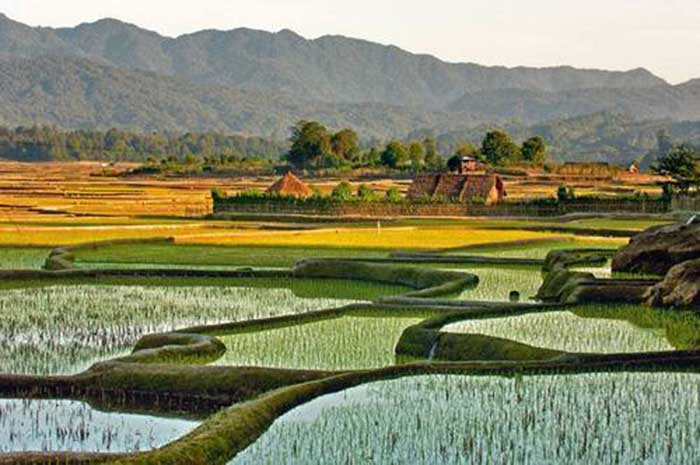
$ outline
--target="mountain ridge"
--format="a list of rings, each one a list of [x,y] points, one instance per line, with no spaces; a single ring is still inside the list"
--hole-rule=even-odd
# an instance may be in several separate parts
[[[52,53],[68,54],[87,58],[120,67],[151,71],[188,80],[196,84],[231,86],[237,88],[276,93],[287,93],[295,97],[338,103],[384,103],[396,105],[424,106],[434,110],[443,109],[467,92],[513,88],[546,91],[561,91],[584,88],[648,87],[669,84],[647,70],[638,68],[630,71],[583,70],[567,66],[539,68],[525,67],[482,66],[474,63],[449,63],[428,54],[414,54],[398,47],[337,35],[327,35],[314,39],[307,39],[289,29],[273,32],[238,27],[227,31],[209,29],[169,38],[152,31],[114,19],[105,19],[68,28],[33,28],[7,18],[0,25],[0,53],[9,52],[2,39],[4,30],[21,29],[26,46],[18,52],[29,58]]]

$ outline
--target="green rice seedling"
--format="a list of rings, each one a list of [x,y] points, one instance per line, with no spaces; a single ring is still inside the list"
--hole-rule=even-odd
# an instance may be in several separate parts
[[[22,374],[67,374],[82,371],[95,362],[127,353],[138,339],[146,334],[162,332],[190,326],[247,320],[307,312],[347,305],[351,300],[323,298],[310,299],[297,297],[289,289],[198,287],[82,286],[57,286],[42,288],[8,290],[0,293],[0,366],[0,372]]]
[[[584,318],[577,316],[570,312],[543,312],[509,317],[462,321],[446,326],[443,330],[447,332],[479,334],[508,339],[538,347],[570,352],[589,353],[614,353],[647,352],[673,350],[674,348],[664,335],[664,329],[643,329],[626,321],[610,319]]]
[[[517,291],[524,301],[535,296],[542,283],[542,271],[536,267],[516,267],[480,266],[471,268],[461,268],[457,271],[473,273],[479,276],[479,283],[477,287],[465,291],[457,298],[463,300],[490,301],[508,301],[510,292]]]
[[[141,244],[137,247],[118,244],[94,249],[82,249],[74,251],[79,266],[87,266],[89,262],[135,264],[146,263],[166,265],[195,265],[235,267],[247,266],[268,268],[273,267],[290,267],[300,260],[310,258],[343,258],[366,257],[384,257],[388,255],[388,250],[367,248],[304,246],[258,246],[254,245],[242,246],[163,244]]]
[[[610,465],[641,463],[648,464],[692,464],[700,454],[700,376],[694,374],[605,373],[584,375],[519,377],[514,379],[490,377],[426,376],[374,383],[317,399],[294,410],[282,417],[254,444],[231,461],[230,465],[328,464],[461,465],[525,464]]]
[[[396,364],[394,349],[404,329],[433,315],[426,314],[407,317],[394,316],[377,317],[349,316],[257,332],[236,334],[220,337],[229,350],[216,364],[221,365],[250,366],[329,370],[340,370],[374,368]]]
[[[617,241],[599,240],[590,240],[578,239],[580,240],[558,242],[554,242],[547,244],[527,244],[513,247],[501,246],[497,248],[490,247],[486,245],[482,248],[474,249],[467,252],[455,252],[455,254],[480,255],[498,257],[525,258],[534,259],[544,259],[550,251],[564,249],[578,249],[585,248],[606,249],[615,250],[619,248],[621,244]]]
[[[577,306],[570,311],[581,318],[590,318],[610,320],[620,320],[628,322],[639,328],[645,329],[664,336],[675,349],[682,350],[696,349],[700,348],[700,315],[696,312],[688,310],[676,310],[672,311],[636,305],[605,304]]]
[[[81,402],[62,400],[0,399],[0,453],[33,451],[37,452],[49,451],[56,452],[134,452],[150,450],[160,447],[186,434],[198,426],[199,422],[182,419],[157,417],[142,415],[100,412]]]

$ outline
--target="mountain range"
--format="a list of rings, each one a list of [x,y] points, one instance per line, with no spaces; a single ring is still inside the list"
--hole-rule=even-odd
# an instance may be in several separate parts
[[[338,36],[326,36],[310,41],[287,29],[275,33],[246,29],[223,31],[208,30],[171,38],[111,18],[71,28],[30,27],[0,15],[0,125],[49,124],[67,128],[199,131],[215,130],[285,139],[290,125],[300,119],[316,119],[333,128],[352,127],[367,138],[403,137],[424,129],[442,133],[491,125],[529,127],[601,113],[617,114],[638,122],[650,120],[676,122],[700,120],[700,79],[674,86],[642,68],[623,72],[566,68],[487,67],[471,63],[448,63],[431,56],[414,54],[394,47]]]

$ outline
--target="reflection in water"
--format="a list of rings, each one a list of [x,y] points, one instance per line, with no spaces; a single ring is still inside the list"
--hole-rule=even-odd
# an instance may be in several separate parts
[[[46,451],[67,452],[131,452],[151,450],[162,446],[188,433],[198,426],[199,422],[173,418],[165,418],[142,415],[113,413],[105,413],[95,410],[85,403],[76,401],[57,400],[0,399],[0,452]]]

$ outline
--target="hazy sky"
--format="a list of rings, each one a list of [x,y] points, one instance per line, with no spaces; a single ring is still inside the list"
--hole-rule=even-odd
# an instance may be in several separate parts
[[[53,26],[71,26],[105,17],[113,17],[172,36],[204,29],[229,29],[244,27],[276,31],[287,27],[310,39],[327,34],[340,34],[399,46],[410,51],[429,53],[449,61],[465,61],[491,65],[518,66],[547,66],[565,64],[578,67],[616,69],[644,67],[675,84],[700,75],[700,0],[349,0],[0,0],[0,11],[15,19],[32,25]]]

